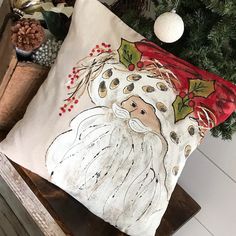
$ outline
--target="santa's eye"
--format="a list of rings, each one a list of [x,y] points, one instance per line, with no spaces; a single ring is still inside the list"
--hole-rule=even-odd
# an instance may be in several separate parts
[[[140,113],[143,115],[146,114],[146,111],[142,109]]]
[[[135,108],[136,106],[137,108],[137,104],[136,103],[132,101],[131,104],[131,106]]]

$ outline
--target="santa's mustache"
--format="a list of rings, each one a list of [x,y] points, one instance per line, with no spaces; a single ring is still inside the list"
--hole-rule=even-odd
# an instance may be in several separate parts
[[[131,129],[136,132],[140,133],[144,133],[152,131],[151,130],[151,129],[143,124],[140,120],[136,118],[132,118],[129,112],[125,109],[121,107],[115,103],[112,105],[112,109],[114,114],[117,118],[124,119],[128,120],[128,123]]]

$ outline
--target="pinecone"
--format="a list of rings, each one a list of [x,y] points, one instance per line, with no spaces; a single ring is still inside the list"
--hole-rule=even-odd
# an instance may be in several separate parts
[[[41,45],[44,40],[45,33],[43,27],[39,24],[41,23],[33,19],[22,19],[18,21],[17,21],[15,25],[11,28],[12,33],[11,40],[14,46],[15,46],[20,49],[28,52],[33,50],[37,48]]]

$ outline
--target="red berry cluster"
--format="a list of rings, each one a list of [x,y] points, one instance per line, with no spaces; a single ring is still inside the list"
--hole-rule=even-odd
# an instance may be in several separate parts
[[[61,115],[66,112],[66,111],[71,112],[75,105],[78,104],[78,98],[77,100],[74,96],[72,97],[67,98],[65,104],[63,104],[63,105],[60,109],[60,111],[59,116],[63,116]],[[72,73],[71,72],[68,76],[70,85],[67,85],[67,90],[71,90],[69,89],[74,88],[74,86],[73,86],[79,78],[79,74],[80,70],[79,70],[75,67],[74,66]]]
[[[67,89],[71,89],[76,81],[77,80],[79,79],[79,74],[80,70],[75,67],[74,66],[72,73],[69,74],[68,77],[70,81],[69,80],[70,84],[70,85],[67,86]]]
[[[66,99],[67,103],[64,104],[63,107],[60,108],[61,112],[60,111],[59,116],[63,116],[61,115],[66,112],[66,110],[69,112],[71,112],[74,107],[74,105],[75,105],[79,102],[78,99],[77,99],[74,97]]]
[[[103,42],[103,43],[100,44],[102,45],[96,45],[91,51],[89,55],[92,56],[96,55],[100,53],[108,52],[108,53],[112,52],[111,47],[110,49],[111,45],[109,44],[107,44]]]
[[[188,97],[186,101],[190,107],[194,107],[195,106],[195,102],[192,100],[190,100],[194,98],[194,94],[195,93],[191,92],[187,94],[186,92],[182,91],[181,91],[179,95],[182,99],[186,97],[187,96]]]
[[[129,71],[133,71],[135,68],[135,66],[132,62],[130,65],[129,63],[128,69]],[[138,61],[140,62],[137,62],[137,66],[139,69],[143,68],[144,64],[142,61]]]

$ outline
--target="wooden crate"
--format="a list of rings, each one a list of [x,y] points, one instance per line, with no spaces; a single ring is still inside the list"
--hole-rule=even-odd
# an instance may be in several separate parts
[[[48,68],[46,68],[30,62],[18,62],[16,58],[13,56],[10,62],[10,65],[3,79],[2,84],[0,87],[0,130],[9,131],[13,126],[16,122],[22,118],[29,103],[32,99],[36,92],[47,76],[48,72]]]

